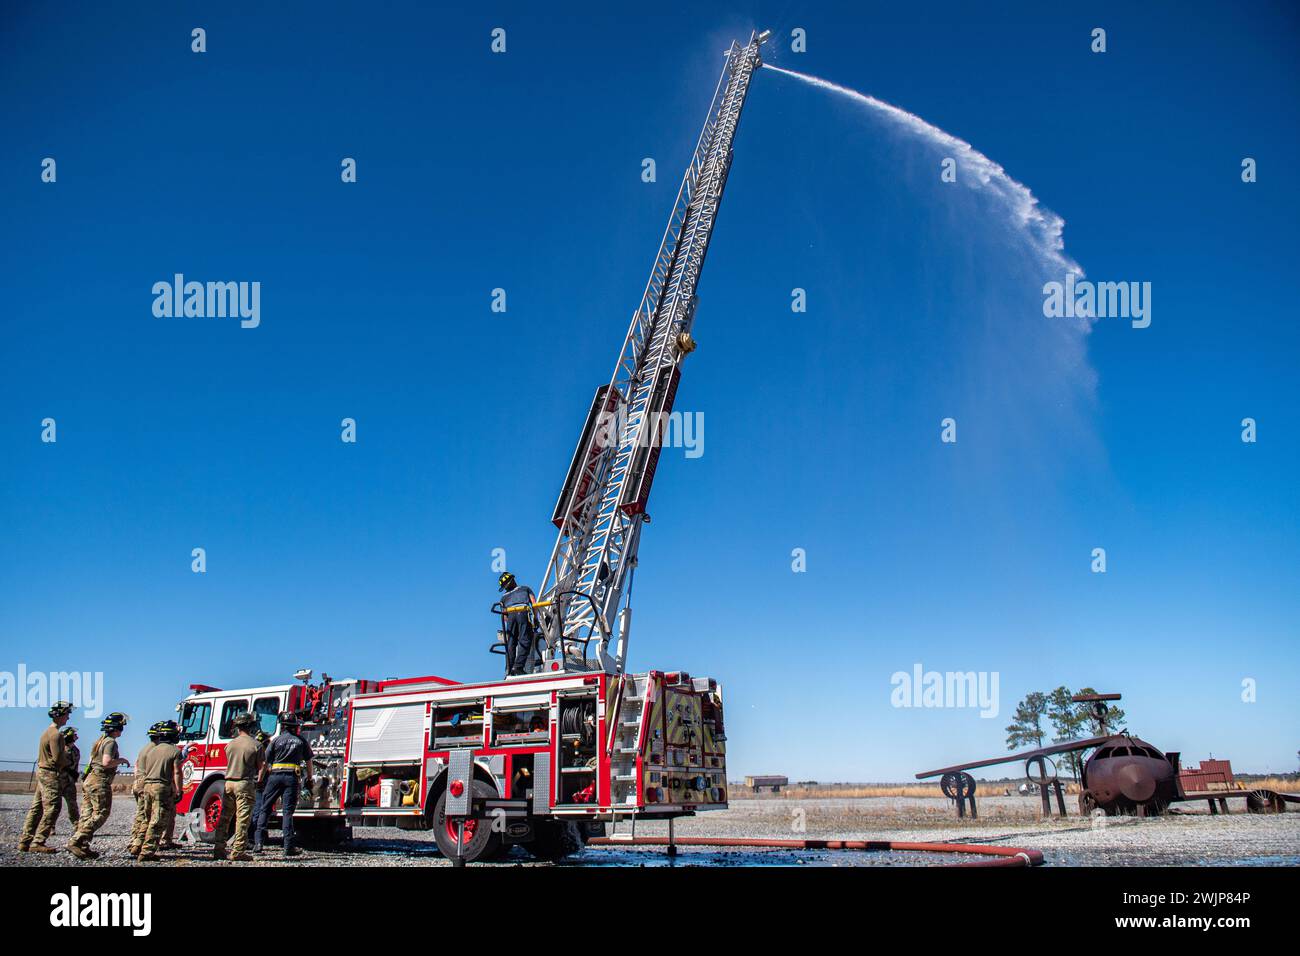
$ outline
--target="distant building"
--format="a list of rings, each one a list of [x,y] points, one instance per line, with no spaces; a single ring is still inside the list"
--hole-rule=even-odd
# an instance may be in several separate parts
[[[745,786],[755,792],[759,792],[762,788],[770,788],[773,793],[780,792],[781,787],[789,785],[788,777],[779,775],[765,775],[761,776],[745,776]]]
[[[1179,778],[1185,792],[1199,792],[1215,790],[1234,790],[1235,784],[1229,760],[1209,759],[1201,761],[1199,767],[1194,768],[1188,767],[1180,770]]]

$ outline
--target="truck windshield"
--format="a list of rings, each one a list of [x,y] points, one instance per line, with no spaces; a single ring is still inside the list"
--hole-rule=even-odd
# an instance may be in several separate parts
[[[256,699],[254,703],[253,712],[259,723],[259,729],[274,736],[276,730],[280,709],[280,699],[276,697],[264,697]]]
[[[195,740],[203,738],[206,734],[211,711],[211,704],[207,702],[189,703],[184,705],[182,716],[181,740]]]

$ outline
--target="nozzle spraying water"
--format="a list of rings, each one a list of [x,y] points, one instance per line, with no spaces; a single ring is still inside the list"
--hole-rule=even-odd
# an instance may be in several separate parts
[[[1064,221],[1059,215],[1043,207],[1028,188],[1008,175],[1004,168],[964,141],[930,124],[916,115],[873,97],[822,79],[764,63],[762,68],[793,77],[811,85],[838,93],[868,107],[881,117],[951,154],[968,174],[960,179],[967,185],[991,193],[1005,208],[1011,225],[1025,235],[1045,270],[1056,276],[1071,272],[1083,276],[1082,268],[1064,253],[1063,229]]]

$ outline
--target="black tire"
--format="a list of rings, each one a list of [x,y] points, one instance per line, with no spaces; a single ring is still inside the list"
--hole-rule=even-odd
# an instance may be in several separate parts
[[[585,848],[585,839],[581,828],[573,822],[564,820],[538,820],[534,825],[534,839],[524,845],[535,858],[548,861],[557,861],[576,853]]]
[[[464,862],[468,863],[493,859],[500,854],[503,842],[501,834],[493,831],[491,819],[480,817],[466,818],[467,825],[462,855]],[[449,860],[454,860],[457,854],[455,819],[448,821],[445,810],[449,794],[444,790],[436,802],[433,814],[433,829],[436,842],[441,853]],[[496,790],[484,781],[475,778],[472,782],[472,794],[475,799],[488,799],[496,796]]]

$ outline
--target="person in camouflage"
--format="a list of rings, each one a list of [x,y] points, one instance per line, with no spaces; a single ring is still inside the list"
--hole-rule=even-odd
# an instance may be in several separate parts
[[[77,795],[78,776],[80,772],[80,751],[76,744],[78,733],[76,727],[66,726],[60,731],[68,754],[68,765],[60,774],[60,801],[66,805],[68,819],[75,833],[81,815]]]
[[[160,721],[148,729],[147,734],[149,741],[137,754],[136,771],[133,775],[132,794],[136,802],[136,811],[131,831],[128,847],[128,853],[133,856],[138,855],[148,828],[148,819],[147,806],[142,793],[144,780],[140,768],[146,757],[156,745]]]
[[[157,726],[157,743],[137,766],[137,773],[143,776],[142,792],[149,822],[137,859],[142,862],[158,860],[156,852],[163,840],[169,821],[169,814],[182,791],[181,754],[175,743],[179,742],[180,730],[175,722],[169,720]]]
[[[117,738],[121,736],[128,721],[125,714],[114,712],[105,717],[101,724],[102,734],[92,747],[83,781],[83,792],[86,803],[86,813],[66,848],[79,859],[93,859],[99,855],[89,847],[94,835],[107,820],[112,806],[112,787],[118,768],[129,762],[119,756]]]
[[[60,730],[67,722],[72,711],[72,704],[66,701],[58,701],[47,711],[53,723],[42,733],[39,744],[34,796],[19,839],[18,848],[20,852],[55,853],[56,849],[46,846],[46,841],[53,831],[59,809],[61,783],[60,774],[69,766],[69,756]]]

